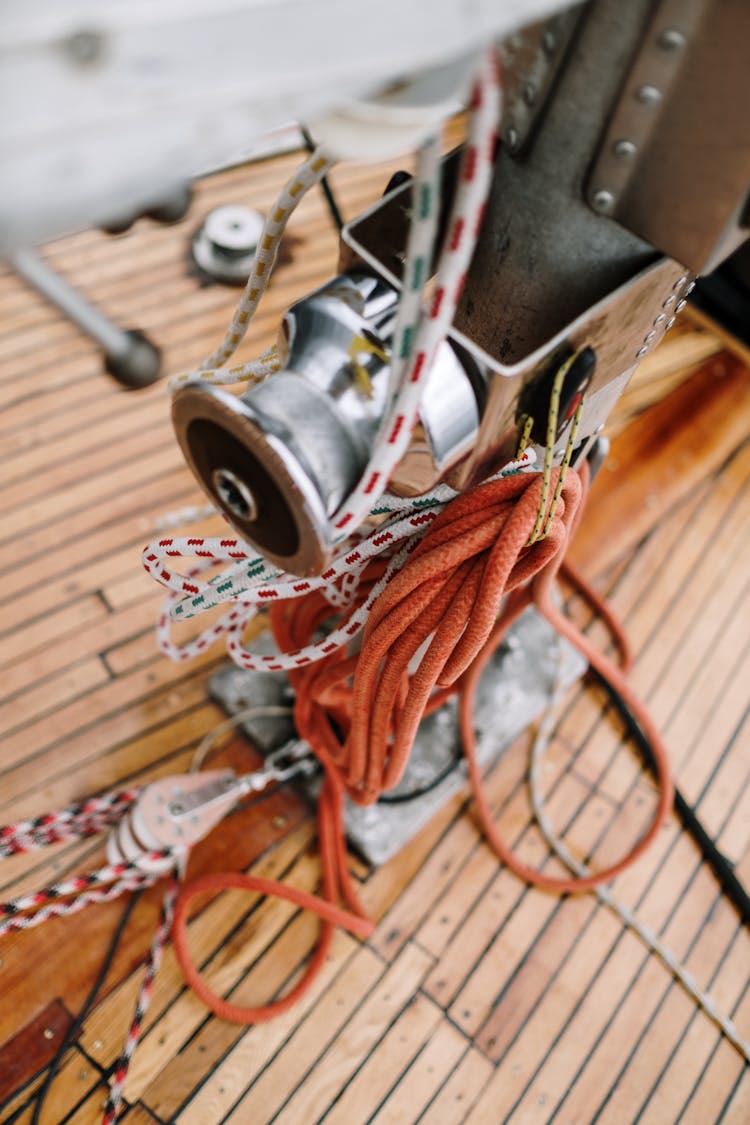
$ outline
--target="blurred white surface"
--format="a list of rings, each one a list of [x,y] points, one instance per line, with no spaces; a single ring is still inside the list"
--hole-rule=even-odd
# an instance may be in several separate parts
[[[65,0],[0,0],[0,248],[23,245],[159,202],[176,183],[243,156],[268,131],[292,120],[311,121],[394,82],[468,55],[479,46],[566,5],[566,0]],[[409,147],[416,133],[403,132],[403,147]]]

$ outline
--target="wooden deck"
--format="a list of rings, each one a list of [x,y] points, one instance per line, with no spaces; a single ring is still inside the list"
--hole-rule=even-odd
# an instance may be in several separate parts
[[[166,955],[127,1088],[127,1125],[233,1123],[437,1125],[682,1123],[740,1125],[750,1120],[750,1074],[743,1060],[669,974],[594,896],[560,899],[522,886],[483,844],[463,793],[400,856],[376,871],[357,866],[364,902],[380,922],[366,946],[341,933],[315,991],[287,1017],[249,1031],[214,1020],[185,988],[171,951]],[[222,658],[216,651],[187,667],[172,665],[156,653],[152,631],[160,593],[140,570],[139,553],[162,513],[200,500],[171,435],[165,386],[127,394],[102,375],[95,348],[10,274],[0,276],[0,460],[0,633],[0,823],[60,806],[80,795],[185,769],[198,740],[223,717],[206,698],[206,679]],[[748,886],[750,879],[750,579],[749,374],[722,352],[619,433],[575,548],[578,560],[623,616],[639,656],[633,678],[666,734],[680,784]],[[267,208],[295,156],[213,176],[199,186],[189,218],[176,229],[143,224],[117,240],[89,231],[47,247],[48,259],[122,323],[149,331],[165,350],[168,371],[187,369],[218,340],[234,303],[234,291],[200,284],[187,265],[187,236],[209,207],[236,200]],[[93,980],[123,905],[119,901],[0,941],[0,1122],[26,1102]],[[647,857],[615,882],[616,894],[665,940],[750,1038],[750,940],[691,842],[673,819]],[[571,843],[599,864],[618,856],[638,834],[650,811],[654,792],[594,692],[577,688],[568,699],[544,775],[550,810]],[[288,986],[315,937],[315,921],[276,901],[256,903],[232,894],[207,906],[192,925],[192,943],[215,985],[241,1003],[260,1001]],[[139,904],[100,1001],[69,1053],[41,1118],[46,1125],[98,1122],[107,1073],[122,1046],[160,898],[157,887]],[[280,791],[227,821],[196,853],[190,870],[244,867],[314,890],[318,875],[312,817],[295,793]],[[305,200],[249,347],[270,343],[283,308],[335,269],[337,245],[322,199]],[[524,786],[527,740],[518,742],[488,781],[498,817],[526,859],[555,868],[530,819]],[[4,898],[97,863],[102,849],[89,842],[4,862],[0,874]],[[346,168],[334,175],[349,215],[377,197],[392,169]],[[679,336],[654,357],[674,383],[675,368],[717,346],[703,335],[697,349]],[[236,741],[227,753],[247,757],[249,750]]]

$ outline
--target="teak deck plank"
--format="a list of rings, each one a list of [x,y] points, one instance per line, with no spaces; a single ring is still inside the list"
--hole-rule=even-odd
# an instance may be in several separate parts
[[[242,1125],[246,1122],[453,1125],[635,1123],[642,1125],[744,1125],[750,1117],[750,1073],[742,1058],[631,931],[593,896],[558,898],[526,887],[499,865],[460,792],[397,857],[374,871],[353,858],[363,902],[379,923],[369,944],[339,932],[322,975],[297,1009],[250,1030],[217,1021],[186,989],[171,949],[165,957],[126,1091],[127,1125]],[[0,273],[0,475],[0,819],[4,822],[62,805],[82,794],[186,770],[198,742],[223,716],[206,697],[206,680],[223,658],[219,649],[186,666],[170,664],[156,652],[152,626],[162,593],[140,571],[139,554],[167,511],[203,502],[172,437],[165,384],[127,394],[101,374],[96,348],[12,274]],[[575,547],[576,560],[611,599],[638,653],[633,679],[665,733],[680,784],[746,883],[750,882],[750,591],[746,563],[750,534],[750,377],[712,338],[684,327],[640,372],[652,380],[630,393]],[[46,259],[120,321],[153,332],[170,373],[193,366],[221,337],[237,292],[201,283],[186,262],[189,235],[210,207],[240,201],[266,210],[299,158],[293,154],[220,173],[200,183],[188,218],[170,229],[143,222],[115,241],[89,230],[44,247]],[[122,908],[118,901],[1,941],[0,1123],[28,1100],[66,1022],[82,1003]],[[672,818],[649,853],[614,883],[616,895],[669,944],[745,1036],[750,1035],[750,939],[690,840]],[[550,816],[573,848],[596,865],[614,860],[639,836],[653,808],[653,787],[593,688],[578,686],[568,694],[545,764],[543,783]],[[241,1004],[258,1003],[291,987],[317,935],[317,922],[286,904],[232,895],[204,903],[190,925],[191,947],[213,984]],[[161,893],[157,886],[139,903],[102,994],[61,1070],[41,1120],[50,1125],[88,1125],[99,1120],[107,1072],[122,1047]],[[319,876],[311,809],[287,788],[232,817],[197,850],[190,870],[243,867],[314,890]],[[324,202],[313,192],[292,222],[279,269],[241,356],[252,355],[275,337],[281,311],[336,270],[337,247]],[[489,773],[486,784],[497,823],[527,861],[561,871],[530,819],[525,783],[528,740],[524,735]],[[21,893],[102,861],[99,840],[8,860],[0,872],[4,895]],[[332,178],[349,216],[375,200],[397,165],[336,168]],[[610,640],[574,595],[569,610],[600,645]],[[253,761],[251,748],[237,738],[218,759]],[[630,420],[668,386],[670,395]]]
[[[461,1059],[465,1057],[468,1047],[465,1039],[453,1025],[446,1021],[442,1021],[409,1067],[400,1081],[386,1099],[372,1120],[373,1125],[405,1125],[422,1119],[427,1107]],[[434,1107],[430,1107],[429,1113],[435,1113]]]
[[[364,1104],[377,1110],[428,1040],[435,1036],[440,1028],[451,1027],[441,1009],[422,994],[418,992],[409,1002],[378,1045],[369,1055],[366,1061],[326,1115],[332,1125],[348,1125]],[[405,1115],[400,1119],[405,1124],[410,1118]]]
[[[634,547],[656,520],[691,491],[705,476],[720,468],[728,456],[748,435],[748,409],[750,405],[750,381],[747,370],[738,359],[724,355],[708,361],[688,381],[652,409],[613,443],[613,461],[604,473],[598,500],[597,525],[583,523],[572,553],[573,560],[585,560],[586,569],[600,574],[623,550]],[[689,419],[691,424],[675,428],[675,418]]]
[[[444,1125],[458,1125],[466,1119],[467,1114],[488,1082],[493,1071],[492,1065],[477,1049],[472,1047],[467,1051],[462,1060],[441,1088],[420,1119],[426,1125],[431,1121],[440,1122]]]
[[[66,1057],[60,1069],[55,1085],[55,1099],[46,1101],[40,1117],[39,1125],[58,1125],[61,1120],[78,1121],[79,1125],[96,1120],[101,1120],[102,1109],[106,1094],[102,1075],[78,1048],[74,1047]],[[33,1110],[32,1105],[16,1119],[20,1125],[31,1125]],[[19,1104],[25,1102],[22,1096]]]
[[[211,1078],[189,1102],[179,1117],[180,1125],[199,1125],[202,1121],[220,1119],[233,1109],[238,1120],[242,1119],[242,1098],[249,1083],[257,1076],[249,1101],[253,1120],[270,1119],[306,1075],[359,1004],[362,996],[372,988],[384,972],[384,966],[369,949],[357,949],[354,940],[342,935],[337,940],[325,970],[297,1011],[281,1018],[266,1028],[259,1027],[243,1034],[236,1028],[236,1045],[217,1066]],[[161,1096],[158,1105],[161,1113],[167,1108]],[[168,1107],[172,1113],[179,1102]]]
[[[420,984],[431,962],[427,955],[412,946],[407,946],[373,988],[361,998],[358,1009],[322,1056],[317,1065],[297,1088],[292,1097],[276,1116],[277,1122],[289,1125],[304,1120],[318,1120],[331,1106],[341,1091],[369,1060],[371,1054],[387,1033],[390,1025],[416,1000]],[[239,1113],[232,1125],[239,1125],[242,1119]],[[246,1109],[251,1109],[253,1097],[249,1096]],[[370,1112],[377,1107],[371,1105]]]

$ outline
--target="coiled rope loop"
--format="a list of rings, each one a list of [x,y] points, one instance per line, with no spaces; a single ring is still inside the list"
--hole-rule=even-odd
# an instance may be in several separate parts
[[[543,503],[544,482],[538,474],[521,474],[484,483],[452,501],[435,520],[373,604],[357,652],[335,647],[331,654],[309,666],[288,671],[296,694],[295,725],[320,761],[325,773],[318,813],[323,882],[322,898],[294,892],[281,884],[232,873],[207,876],[183,888],[176,909],[174,935],[176,954],[188,982],[217,1015],[239,1022],[257,1022],[285,1010],[311,982],[324,961],[334,923],[362,935],[373,927],[359,902],[347,867],[343,823],[344,794],[359,804],[371,804],[402,777],[420,720],[453,693],[459,694],[460,731],[478,813],[487,839],[504,862],[529,883],[557,892],[583,892],[608,881],[638,857],[654,839],[671,807],[672,785],[666,749],[650,717],[625,682],[622,675],[553,604],[552,589],[585,499],[589,475],[585,466],[580,473],[552,470],[553,500],[545,511],[546,537],[529,543]],[[654,745],[660,793],[652,824],[627,856],[605,870],[556,880],[528,867],[514,855],[496,829],[476,758],[472,719],[475,688],[483,669],[520,613],[532,604],[623,693]],[[240,1010],[217,996],[203,980],[189,953],[186,928],[190,904],[198,894],[238,887],[284,898],[322,917],[321,938],[305,974],[292,993],[265,1007]],[[280,650],[302,649],[323,626],[330,628],[334,610],[319,590],[302,597],[272,605],[270,620]],[[366,568],[356,595],[361,601],[382,578],[385,560],[376,560]],[[629,652],[610,614],[604,615],[627,661]],[[569,569],[566,573],[586,597],[589,588]]]
[[[522,474],[488,482],[461,496],[445,508],[374,603],[363,633],[361,651],[353,657],[343,650],[305,670],[289,673],[297,695],[296,727],[320,757],[325,754],[353,801],[367,805],[398,783],[406,766],[417,728],[429,705],[434,689],[450,689],[470,665],[490,635],[504,597],[543,568],[564,545],[566,504],[576,506],[581,493],[577,476],[571,476],[549,535],[532,546],[526,545],[537,514],[542,484],[538,474]],[[271,625],[280,648],[300,647],[318,626],[323,607],[315,614],[302,601],[271,606]],[[419,666],[409,674],[419,654]]]

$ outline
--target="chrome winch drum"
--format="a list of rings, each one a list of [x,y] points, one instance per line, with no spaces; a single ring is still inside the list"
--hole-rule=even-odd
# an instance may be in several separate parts
[[[290,309],[284,320],[279,346],[284,368],[240,397],[207,384],[191,383],[174,394],[173,412],[174,427],[185,458],[202,486],[240,534],[268,559],[292,574],[318,574],[329,562],[332,550],[331,520],[366,469],[387,403],[389,371],[388,352],[398,300],[396,288],[366,272],[349,272],[338,277]],[[469,451],[476,439],[480,419],[481,381],[450,342],[444,342],[433,367],[422,404],[421,423],[403,462],[404,491],[424,492]]]

